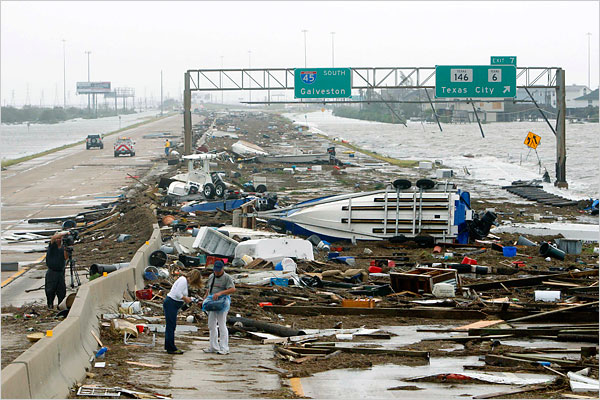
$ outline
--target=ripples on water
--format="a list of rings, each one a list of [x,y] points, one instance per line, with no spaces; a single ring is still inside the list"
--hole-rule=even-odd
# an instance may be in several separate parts
[[[456,171],[463,171],[463,167],[467,167],[473,178],[501,185],[509,184],[512,180],[541,178],[544,168],[539,173],[536,153],[523,144],[529,130],[542,137],[537,150],[543,167],[547,169],[554,182],[555,178],[556,141],[553,133],[545,122],[501,122],[482,125],[485,139],[481,134],[477,123],[465,124],[442,124],[442,133],[436,124],[408,122],[407,126],[334,117],[329,111],[304,114],[286,114],[287,117],[300,123],[307,123],[331,137],[341,137],[363,148],[399,159],[439,160]],[[567,180],[571,193],[580,197],[598,197],[599,189],[598,170],[600,153],[598,123],[580,124],[566,124],[567,165]],[[556,121],[549,120],[554,125]]]
[[[134,114],[122,115],[120,124],[119,117],[115,116],[95,119],[75,119],[55,124],[30,124],[29,128],[27,124],[9,125],[3,124],[1,128],[0,143],[2,160],[14,159],[38,153],[65,145],[80,141],[86,138],[88,134],[105,134],[119,129],[119,125],[123,127],[137,123],[143,120],[157,115],[157,110]]]

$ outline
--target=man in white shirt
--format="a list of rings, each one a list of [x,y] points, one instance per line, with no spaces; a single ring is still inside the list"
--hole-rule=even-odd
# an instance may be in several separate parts
[[[177,349],[174,342],[174,336],[176,327],[177,313],[184,303],[188,303],[192,302],[192,298],[188,296],[188,284],[195,287],[200,288],[202,284],[202,280],[201,273],[197,270],[193,270],[188,277],[182,276],[175,281],[170,291],[165,298],[163,305],[166,323],[165,332],[165,343],[164,347],[168,354],[183,354],[182,350]]]

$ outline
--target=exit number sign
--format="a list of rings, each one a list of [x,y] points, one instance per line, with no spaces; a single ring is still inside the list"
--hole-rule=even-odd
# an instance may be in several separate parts
[[[515,56],[491,56],[491,65],[497,65],[495,64],[504,65],[512,65],[516,66],[517,64],[517,57]]]

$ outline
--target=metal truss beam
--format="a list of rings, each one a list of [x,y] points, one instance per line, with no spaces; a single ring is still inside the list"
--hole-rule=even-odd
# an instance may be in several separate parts
[[[191,91],[220,91],[251,90],[255,91],[266,90],[294,90],[294,68],[254,68],[252,69],[208,69],[188,70]],[[352,89],[402,89],[435,88],[435,67],[351,67],[352,75]],[[541,89],[557,89],[556,80],[557,67],[517,67],[517,88]]]

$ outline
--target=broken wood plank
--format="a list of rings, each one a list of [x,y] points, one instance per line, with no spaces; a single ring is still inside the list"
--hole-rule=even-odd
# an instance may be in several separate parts
[[[562,308],[555,310],[539,313],[523,317],[517,318],[507,321],[508,323],[519,322],[533,319],[538,318],[542,316],[553,315],[551,314],[561,313],[566,311],[570,311],[599,304],[600,301],[594,301],[596,302],[586,303],[586,304],[569,307]]]
[[[285,314],[308,315],[373,315],[421,318],[444,319],[475,319],[479,320],[485,318],[487,315],[481,311],[456,309],[441,307],[423,307],[401,308],[351,308],[335,307],[313,306],[295,306],[291,307],[279,306],[266,306],[262,309],[278,313]]]
[[[281,337],[274,335],[266,333],[247,331],[245,332],[253,338],[260,340],[262,344],[284,344],[288,342],[288,338],[286,337]]]
[[[455,337],[433,338],[425,338],[421,341],[449,341],[454,342],[465,343],[472,340],[482,340],[501,339],[505,339],[513,336],[510,334],[505,334],[501,335],[477,336],[459,336]]]
[[[298,358],[293,358],[291,361],[295,363],[300,364],[306,361],[313,360],[317,359],[318,358],[322,356],[308,355],[310,356],[306,356]],[[326,355],[325,357],[327,357]]]
[[[483,328],[490,326],[496,325],[504,322],[504,320],[483,320],[472,323],[454,328],[455,330],[460,331],[469,331],[470,329]]]
[[[337,356],[342,354],[342,352],[341,350],[337,350],[325,356],[324,359],[329,359]]]
[[[100,347],[104,347],[104,346],[102,342],[99,338],[92,329],[91,332],[91,333],[96,341]]]
[[[565,360],[560,358],[546,357],[540,355],[534,354],[526,354],[510,353],[506,353],[506,356],[509,357],[517,358],[534,361],[544,361],[553,362],[560,365],[573,365],[577,364],[577,361],[571,360]]]
[[[287,370],[275,367],[264,365],[258,365],[259,368],[261,368],[274,371],[280,374],[284,375],[288,375],[290,373]]]
[[[283,355],[291,356],[292,357],[297,358],[301,357],[301,354],[298,353],[287,348],[280,347],[276,347],[276,351]]]
[[[429,359],[429,352],[425,351],[409,350],[387,349],[377,348],[347,347],[325,346],[314,346],[310,348],[312,349],[326,351],[331,351],[340,350],[343,352],[359,354],[381,354],[402,356],[411,357],[421,357]]]
[[[486,394],[474,396],[473,399],[487,399],[491,398],[504,396],[538,390],[545,388],[548,385],[531,385],[529,386],[522,386],[518,388],[506,391]]]
[[[331,348],[311,347],[288,347],[287,350],[289,350],[301,355],[306,354],[316,355],[321,354],[325,355],[333,351],[335,349]]]
[[[146,363],[131,361],[126,361],[127,364],[139,366],[154,368],[159,368],[164,366],[162,365]]]

